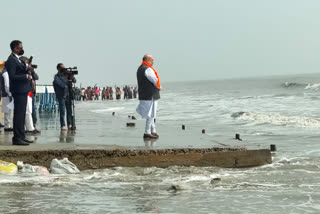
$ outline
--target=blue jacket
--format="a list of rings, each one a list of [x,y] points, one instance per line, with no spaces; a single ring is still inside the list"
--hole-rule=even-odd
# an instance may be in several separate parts
[[[57,100],[58,99],[65,98],[69,95],[68,90],[68,80],[63,75],[58,73],[54,77],[53,85]]]

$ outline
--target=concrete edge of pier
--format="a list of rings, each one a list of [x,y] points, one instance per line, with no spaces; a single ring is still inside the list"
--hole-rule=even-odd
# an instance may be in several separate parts
[[[0,160],[16,163],[22,161],[29,164],[50,167],[51,160],[55,158],[61,159],[66,157],[77,166],[80,170],[95,169],[114,167],[167,167],[175,165],[178,166],[192,166],[203,167],[212,166],[228,168],[253,167],[272,163],[271,153],[269,149],[256,149],[234,148],[181,148],[159,149],[149,149],[131,148],[116,146],[98,146],[95,148],[87,146],[63,146],[59,145],[35,145],[27,147],[0,146]]]

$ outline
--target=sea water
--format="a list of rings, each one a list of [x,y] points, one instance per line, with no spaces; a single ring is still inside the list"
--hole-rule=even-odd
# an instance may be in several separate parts
[[[270,144],[276,144],[277,150],[273,155],[273,163],[259,167],[240,169],[226,169],[214,167],[184,167],[174,166],[166,168],[132,168],[120,167],[97,170],[87,170],[75,175],[60,175],[38,176],[21,174],[15,175],[0,175],[0,213],[175,213],[320,213],[320,208],[320,84],[320,75],[311,75],[284,76],[255,79],[246,79],[163,83],[156,125],[160,138],[154,142],[145,142],[142,138],[145,122],[135,113],[138,100],[88,101],[75,102],[77,133],[60,133],[59,118],[56,113],[43,113],[39,115],[39,126],[42,132],[37,138],[38,144],[67,143],[83,144],[95,146],[101,144],[145,148],[163,148],[186,147],[191,148],[242,145],[232,139],[235,133],[239,133],[245,146],[269,148]],[[125,127],[128,121],[137,123],[135,127]],[[10,139],[10,135],[1,134],[4,139]],[[127,116],[135,116],[138,120],[133,121]],[[201,133],[202,128],[206,130],[206,134]],[[182,123],[187,129],[181,129]]]

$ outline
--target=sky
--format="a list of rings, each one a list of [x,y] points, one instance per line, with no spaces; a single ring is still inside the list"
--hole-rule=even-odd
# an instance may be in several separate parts
[[[268,76],[272,75],[284,75],[310,73],[318,73],[320,68],[320,0],[314,0],[202,0],[90,0],[40,0],[16,1],[0,0],[1,13],[0,61],[5,61],[11,52],[9,45],[11,41],[17,39],[23,42],[26,56],[34,55],[33,63],[39,66],[37,72],[40,77],[39,84],[51,84],[56,70],[56,64],[62,62],[68,67],[78,66],[77,82],[83,86],[93,85],[110,86],[136,83],[136,71],[145,53],[153,54],[155,61],[154,68],[158,71],[161,81],[168,82]]]

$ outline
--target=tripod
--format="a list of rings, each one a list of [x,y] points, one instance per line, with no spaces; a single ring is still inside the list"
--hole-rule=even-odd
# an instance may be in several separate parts
[[[69,97],[69,101],[71,104],[71,130],[76,130],[75,117],[75,106],[74,102],[75,98],[75,94],[73,88],[72,80],[69,77],[68,79],[68,83]]]

